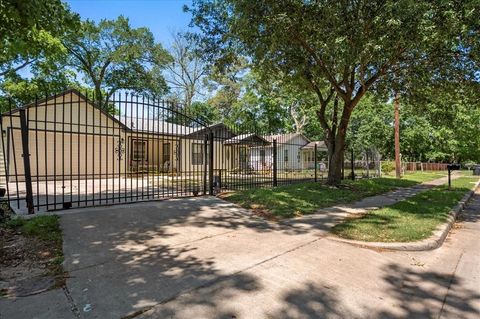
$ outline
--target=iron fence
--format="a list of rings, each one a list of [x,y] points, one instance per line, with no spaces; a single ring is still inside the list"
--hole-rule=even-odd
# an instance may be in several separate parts
[[[252,129],[230,127],[222,123],[206,125],[178,103],[127,94],[116,94],[108,102],[96,100],[94,96],[70,90],[18,108],[12,107],[0,116],[0,128],[2,135],[0,153],[0,186],[10,206],[18,213],[33,213],[37,211],[64,209],[179,197],[212,194],[223,191],[248,189],[256,187],[270,187],[303,181],[320,181],[325,178],[328,167],[327,151],[322,141],[311,141],[301,134],[271,134]],[[353,161],[351,177],[372,177],[375,164],[367,161]]]

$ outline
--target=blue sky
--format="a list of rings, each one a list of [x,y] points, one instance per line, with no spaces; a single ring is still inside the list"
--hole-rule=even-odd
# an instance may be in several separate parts
[[[72,11],[79,13],[82,19],[89,19],[98,21],[104,18],[109,19],[114,19],[120,15],[128,17],[133,27],[148,27],[154,35],[157,41],[167,46],[170,41],[172,31],[183,31],[188,29],[188,25],[190,21],[190,14],[184,13],[182,9],[185,4],[190,5],[192,0],[66,0]]]

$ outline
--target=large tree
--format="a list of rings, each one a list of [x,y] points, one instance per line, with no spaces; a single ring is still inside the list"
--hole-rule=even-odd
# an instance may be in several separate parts
[[[160,44],[155,42],[153,35],[147,28],[132,28],[127,18],[120,16],[115,20],[102,20],[97,24],[88,20],[83,22],[79,31],[70,35],[68,40],[63,43],[69,54],[68,66],[84,75],[84,80],[87,84],[92,85],[95,91],[95,99],[105,106],[110,96],[119,90],[128,90],[157,97],[166,93],[168,89],[162,71],[165,66],[171,59],[170,55]]]
[[[182,101],[187,109],[191,106],[195,96],[204,95],[204,82],[207,71],[207,65],[203,59],[198,48],[196,39],[187,33],[173,33],[172,36],[173,39],[169,51],[172,57],[172,61],[166,65],[166,80],[171,89],[171,93],[176,95],[175,97]]]
[[[353,111],[368,91],[377,88],[393,89],[403,86],[407,77],[411,76],[411,71],[426,73],[433,69],[432,64],[448,64],[459,50],[462,32],[469,28],[462,28],[466,16],[479,16],[476,6],[466,9],[467,1],[366,0],[343,0],[311,1],[289,0],[284,1],[270,0],[261,1],[239,0],[195,0],[192,7],[193,22],[203,31],[206,50],[212,59],[228,65],[230,57],[239,54],[247,56],[255,67],[265,74],[279,77],[302,88],[311,90],[318,98],[318,120],[325,133],[331,159],[328,177],[329,184],[339,184],[341,177],[341,163],[344,155],[347,129]]]
[[[70,12],[67,6],[59,0],[2,0],[0,3],[0,79],[7,75],[13,75],[20,70],[31,66],[53,56],[62,54],[64,50],[61,41],[68,31],[72,30],[79,24],[79,19],[77,15]]]

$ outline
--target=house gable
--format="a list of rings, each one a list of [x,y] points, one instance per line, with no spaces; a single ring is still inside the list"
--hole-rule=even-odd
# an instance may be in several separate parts
[[[29,127],[39,130],[79,133],[104,134],[114,134],[122,129],[127,129],[125,125],[119,121],[114,117],[98,107],[91,101],[77,90],[72,89],[26,105],[3,114],[3,123],[4,127],[13,126],[11,127],[20,128],[19,118],[15,116],[10,117],[9,115],[18,113],[22,109],[26,110],[27,114]]]

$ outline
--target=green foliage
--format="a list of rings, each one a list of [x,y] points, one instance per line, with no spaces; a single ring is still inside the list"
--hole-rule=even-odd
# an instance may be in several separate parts
[[[367,91],[376,91],[391,95],[392,89],[408,89],[407,84],[415,77],[423,79],[436,79],[441,68],[453,73],[467,74],[469,70],[459,68],[456,58],[464,45],[462,36],[470,31],[471,21],[465,18],[478,13],[473,5],[474,1],[461,2],[396,0],[382,1],[367,0],[354,2],[336,1],[313,2],[309,1],[269,1],[253,2],[249,0],[196,0],[190,10],[193,15],[193,21],[203,33],[206,51],[217,64],[228,66],[239,53],[249,58],[253,67],[262,74],[295,85],[298,91],[307,90],[318,97],[317,117],[330,145],[331,159],[329,183],[335,184],[339,182],[346,135],[352,113]],[[333,95],[341,102],[337,104]]]
[[[0,112],[4,112],[10,108],[14,108],[33,102],[36,98],[41,99],[58,92],[61,92],[69,88],[75,88],[82,91],[86,90],[76,81],[74,72],[70,70],[60,70],[60,68],[52,72],[35,71],[33,77],[29,79],[23,78],[16,74],[11,74],[7,75],[4,81],[0,82],[0,90],[3,94],[0,98]]]
[[[80,30],[71,34],[64,44],[69,53],[68,66],[84,75],[84,81],[95,88],[95,99],[104,103],[117,91],[122,89],[157,97],[167,93],[167,86],[161,71],[171,58],[167,51],[159,44],[155,42],[153,35],[147,28],[132,28],[127,18],[120,16],[115,20],[102,20],[97,24],[89,20],[82,22]],[[109,94],[104,94],[107,90]]]
[[[410,96],[401,100],[400,111],[400,133],[402,160],[407,161],[432,161],[449,162],[456,161],[460,162],[469,161],[480,162],[480,136],[471,133],[480,129],[480,102],[474,98],[473,88],[479,88],[477,84],[471,83],[469,91],[465,88],[455,89],[448,83],[444,82],[443,85],[448,87],[425,90],[414,97]],[[367,94],[365,98],[361,101],[352,117],[349,135],[349,141],[355,140],[356,149],[373,147],[378,150],[384,159],[394,159],[393,133],[393,103],[385,103],[376,98],[371,94]]]
[[[15,73],[19,70],[28,66],[43,62],[45,59],[64,54],[65,50],[61,43],[61,41],[69,31],[75,29],[79,21],[78,16],[71,13],[66,5],[59,0],[2,0],[0,4],[0,77],[9,74]]]
[[[395,163],[391,161],[385,161],[381,163],[381,169],[382,173],[387,174],[389,174],[395,170]]]
[[[190,107],[186,109],[186,114],[196,120],[206,125],[211,125],[215,123],[220,122],[220,114],[219,110],[208,103],[202,102],[193,102]]]

